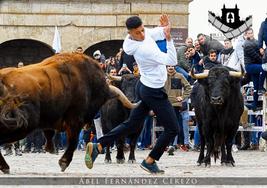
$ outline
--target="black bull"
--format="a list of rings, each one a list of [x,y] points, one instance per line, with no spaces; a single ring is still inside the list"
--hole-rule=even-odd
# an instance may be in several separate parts
[[[133,107],[126,97],[117,88],[107,85],[104,73],[96,61],[85,55],[74,53],[62,53],[46,59],[40,63],[19,68],[10,68],[0,70],[0,145],[22,139],[33,130],[38,129],[43,129],[46,139],[46,150],[50,152],[54,152],[54,146],[52,140],[55,130],[66,131],[68,142],[68,146],[65,152],[59,161],[62,172],[67,168],[72,160],[73,153],[77,146],[79,133],[85,123],[91,123],[94,117],[104,103],[111,98],[117,97],[125,104],[129,107]],[[0,170],[5,173],[9,173],[9,167],[0,152]]]
[[[204,164],[210,166],[210,157],[213,153],[215,161],[219,154],[219,147],[221,150],[221,164],[234,165],[235,162],[231,152],[233,138],[234,138],[238,130],[240,118],[244,108],[243,98],[241,92],[240,79],[243,73],[230,71],[227,67],[219,66],[211,69],[208,73],[206,72],[201,74],[195,75],[191,73],[198,81],[194,87],[191,96],[192,104],[195,108],[195,112],[200,132],[201,145],[201,149],[198,160],[198,165]],[[206,145],[207,147],[207,152],[205,157],[204,155],[204,150]]]
[[[130,109],[124,107],[120,101],[116,99],[112,99],[103,105],[100,112],[101,116],[101,122],[104,136],[111,130],[124,121],[128,119],[130,113]],[[121,90],[132,103],[136,99],[135,92],[136,83],[140,79],[132,74],[127,74],[120,77],[116,76],[110,77],[114,85],[121,89]],[[139,134],[140,134],[141,130],[137,131],[137,132],[130,135],[126,135],[130,140],[130,152],[128,162],[133,164],[135,161],[135,156],[134,152]],[[124,150],[125,140],[125,136],[120,136],[122,137],[117,138],[116,142],[117,150],[117,154],[116,158],[118,163],[125,163]],[[105,160],[106,163],[111,163],[110,148],[109,144],[106,149],[106,153]]]

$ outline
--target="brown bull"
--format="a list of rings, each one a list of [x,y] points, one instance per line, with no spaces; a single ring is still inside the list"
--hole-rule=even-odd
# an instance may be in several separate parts
[[[98,64],[91,58],[82,54],[72,53],[64,53],[45,59],[42,63],[27,66],[20,68],[14,68],[2,69],[0,72],[0,145],[6,143],[15,141],[23,138],[29,133],[35,129],[43,129],[47,141],[46,146],[46,150],[50,152],[54,151],[52,139],[56,130],[66,130],[68,139],[68,147],[64,154],[59,161],[62,172],[67,168],[72,160],[73,153],[77,145],[79,132],[85,123],[90,123],[95,115],[103,104],[110,98],[118,97],[126,106],[130,108],[134,107],[119,90],[106,84],[105,76]],[[9,167],[0,152],[0,169],[5,173],[9,173]]]

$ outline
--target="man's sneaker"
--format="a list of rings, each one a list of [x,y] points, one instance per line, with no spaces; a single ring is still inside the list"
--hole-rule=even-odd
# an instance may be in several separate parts
[[[20,149],[15,149],[15,156],[22,156],[22,153]]]
[[[248,150],[250,147],[251,146],[246,144],[242,146],[241,146],[240,150]]]
[[[97,143],[95,143],[89,142],[86,147],[85,162],[86,166],[90,169],[94,168],[93,167],[93,164],[99,153]]]
[[[171,146],[169,147],[167,153],[168,151],[168,155],[174,155],[175,148],[173,147],[175,146]]]
[[[156,162],[154,162],[151,164],[146,163],[146,162],[147,161],[143,160],[140,166],[141,168],[148,172],[152,174],[164,174],[164,170],[160,170],[157,165]]]
[[[237,145],[233,144],[232,147],[232,151],[234,152],[238,152],[238,150]]]
[[[13,153],[12,149],[8,148],[6,150],[6,154],[5,152],[4,156],[8,156],[13,154]]]
[[[259,145],[257,144],[251,144],[251,147],[247,149],[250,150],[259,150]]]
[[[185,145],[181,145],[180,148],[181,152],[182,151],[188,152],[189,150]]]
[[[195,145],[192,150],[198,152],[200,151],[200,145]]]
[[[266,89],[264,88],[259,90],[258,91],[258,95],[262,95],[266,93]]]
[[[259,140],[259,150],[263,152],[265,152],[267,149],[267,145],[266,140],[261,137]]]

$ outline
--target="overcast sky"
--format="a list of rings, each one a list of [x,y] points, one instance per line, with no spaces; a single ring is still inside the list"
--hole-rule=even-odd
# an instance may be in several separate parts
[[[253,27],[256,39],[258,34],[258,33],[261,22],[266,18],[267,8],[267,0],[210,0],[193,0],[189,6],[189,36],[195,39],[198,33],[210,34],[211,33],[220,32],[208,22],[208,11],[212,11],[214,13],[218,16],[221,16],[221,9],[223,8],[223,4],[225,4],[226,8],[234,8],[236,3],[239,9],[240,20],[244,20],[247,16],[252,15],[253,19]]]

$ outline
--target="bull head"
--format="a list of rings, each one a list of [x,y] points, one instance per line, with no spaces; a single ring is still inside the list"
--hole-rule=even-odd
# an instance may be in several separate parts
[[[204,70],[204,72],[202,73],[194,74],[194,70],[192,68],[189,73],[190,76],[195,79],[202,79],[207,78],[209,74],[209,70]],[[241,72],[231,71],[229,71],[229,75],[233,77],[240,78],[244,76],[244,70],[242,66],[241,67]]]
[[[0,99],[0,122],[5,126],[10,129],[14,129],[19,128],[23,126],[27,127],[28,123],[27,118],[24,112],[20,108],[24,103],[20,101],[20,97],[7,95],[6,97]]]

